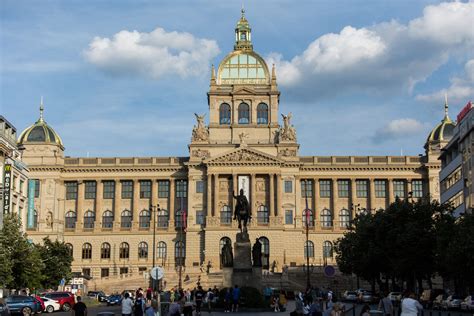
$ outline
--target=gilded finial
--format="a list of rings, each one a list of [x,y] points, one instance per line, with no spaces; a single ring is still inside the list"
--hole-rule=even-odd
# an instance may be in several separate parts
[[[44,109],[43,100],[43,96],[41,96],[40,107],[40,116],[39,121],[42,121],[40,122],[44,121],[43,116]]]
[[[245,12],[244,6],[242,2],[241,12],[242,18],[244,18]]]
[[[443,118],[448,119],[449,119],[448,112],[448,108],[449,108],[448,104],[448,100],[447,93],[445,93],[445,105],[444,103],[445,117]]]

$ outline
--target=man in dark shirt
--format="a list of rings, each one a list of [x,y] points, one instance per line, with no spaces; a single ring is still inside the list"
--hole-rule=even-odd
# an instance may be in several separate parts
[[[82,300],[81,296],[77,296],[76,301],[77,299],[77,302],[72,309],[72,316],[87,316],[87,306],[82,301]]]
[[[196,313],[197,315],[201,315],[201,308],[204,296],[204,291],[203,291],[201,286],[199,286],[197,291],[195,294]]]

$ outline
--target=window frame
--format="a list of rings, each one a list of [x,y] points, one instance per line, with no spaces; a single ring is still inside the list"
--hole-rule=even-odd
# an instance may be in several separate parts
[[[269,224],[269,220],[270,214],[269,208],[265,205],[259,205],[257,209],[257,224],[265,225]]]
[[[152,181],[150,180],[140,180],[140,198],[143,199],[147,199],[151,198],[152,185]]]
[[[65,199],[68,200],[77,200],[78,196],[78,182],[76,181],[67,181],[63,183],[65,183],[66,195]]]
[[[257,109],[257,124],[260,125],[264,125],[268,124],[268,110],[269,108],[267,104],[263,102],[262,102],[258,104]]]
[[[148,257],[148,243],[144,241],[141,241],[138,245],[138,258],[141,259],[147,259]]]
[[[250,108],[249,104],[245,103],[247,102],[243,102],[239,104],[238,109],[238,124],[245,125],[247,125],[251,123]]]
[[[132,211],[127,209],[124,209],[121,213],[121,219],[120,224],[121,222],[121,228],[129,229],[132,227],[133,215]]]
[[[337,180],[338,192],[338,197],[341,198],[348,198],[350,193],[350,181],[346,179],[339,179]]]
[[[110,243],[106,242],[103,242],[101,245],[101,259],[111,259],[111,247]]]
[[[294,220],[293,211],[292,209],[290,210],[285,210],[285,225],[292,225],[294,224]]]
[[[369,184],[368,180],[364,179],[357,179],[356,182],[356,197],[359,198],[368,198]]]
[[[140,212],[139,217],[139,228],[145,229],[150,228],[151,224],[151,214],[150,210],[146,209],[144,209]]]
[[[114,213],[111,211],[107,209],[107,210],[103,212],[102,217],[102,228],[110,229],[113,228],[114,218]]]
[[[158,183],[158,198],[169,198],[170,192],[170,181],[168,180],[159,180]]]
[[[291,180],[284,180],[284,193],[293,193],[293,181]]]
[[[231,113],[231,108],[229,104],[224,102],[225,103],[221,103],[219,107],[219,124],[222,125],[230,125],[231,123],[232,114]]]
[[[84,199],[96,199],[97,186],[97,182],[94,180],[86,180],[88,181],[84,181]]]
[[[306,240],[304,244],[304,258],[307,259],[308,257],[313,259],[315,258],[314,243],[314,242],[310,240]]]
[[[130,259],[130,245],[126,242],[122,242],[119,247],[119,259]]]
[[[121,183],[121,198],[124,199],[132,199],[133,197],[134,185],[133,180],[122,180]]]
[[[321,179],[320,181],[319,179],[320,198],[331,198],[332,194],[331,193],[331,189],[332,181],[328,179]]]
[[[332,211],[327,208],[325,208],[321,211],[320,216],[321,227],[329,228],[333,227],[333,216]]]
[[[65,228],[68,229],[74,229],[76,228],[77,218],[77,214],[75,211],[69,210],[65,215]],[[74,216],[69,216],[72,214]],[[74,219],[73,221],[70,219]]]
[[[87,210],[84,214],[83,219],[84,220],[83,227],[85,229],[94,229],[95,225],[95,212],[91,210]],[[92,214],[92,216],[90,216],[88,215]],[[86,216],[87,214],[88,216]]]
[[[82,259],[84,260],[88,260],[92,259],[92,245],[89,243],[87,242],[83,244],[82,249]]]
[[[114,199],[115,197],[115,192],[116,182],[112,180],[104,180],[106,181],[102,181],[103,189],[103,199]]]
[[[376,179],[378,180],[374,180],[374,184],[375,196],[377,198],[386,198],[387,196],[387,180],[381,179]]]

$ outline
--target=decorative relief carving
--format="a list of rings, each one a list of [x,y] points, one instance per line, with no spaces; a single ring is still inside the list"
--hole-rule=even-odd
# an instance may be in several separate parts
[[[209,132],[208,128],[204,124],[204,120],[205,114],[203,115],[199,115],[195,113],[196,118],[197,122],[197,126],[195,125],[192,132],[192,141],[195,142],[207,142],[209,139]]]
[[[198,149],[192,151],[192,156],[195,157],[203,159],[209,158],[210,156],[210,152],[208,150],[204,150]]]
[[[265,192],[265,181],[257,181],[256,184],[256,191],[261,192]]]
[[[291,112],[287,115],[281,114],[282,116],[284,125],[278,130],[278,137],[280,142],[290,141],[291,142],[295,142],[296,140],[296,131],[293,125],[290,125],[290,120],[292,116]]]
[[[282,218],[280,217],[270,217],[270,225],[273,226],[279,226],[283,224]]]
[[[54,181],[52,179],[48,179],[47,182],[46,187],[47,187],[46,191],[48,195],[52,195],[53,193],[53,187]]]
[[[278,151],[281,156],[288,157],[292,157],[296,156],[296,150],[291,150],[287,148],[283,150]]]
[[[269,161],[269,159],[265,157],[258,155],[254,153],[243,150],[241,150],[216,159],[216,162],[222,162],[243,161]]]
[[[226,182],[225,180],[223,181],[219,181],[219,191],[222,192],[228,192],[229,188],[229,184],[227,180]]]
[[[46,225],[48,228],[52,228],[53,226],[53,216],[51,212],[48,212],[45,220]]]

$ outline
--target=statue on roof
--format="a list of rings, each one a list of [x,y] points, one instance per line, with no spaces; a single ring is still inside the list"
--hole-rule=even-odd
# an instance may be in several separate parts
[[[283,127],[280,127],[280,128],[278,132],[278,137],[280,142],[285,141],[295,142],[296,140],[296,131],[293,125],[290,124],[290,119],[292,118],[292,114],[291,112],[287,115],[281,114],[283,119]]]
[[[204,120],[205,114],[201,115],[194,113],[197,121],[197,126],[195,125],[192,132],[192,142],[205,142],[209,140],[209,131],[207,127],[205,125]]]

